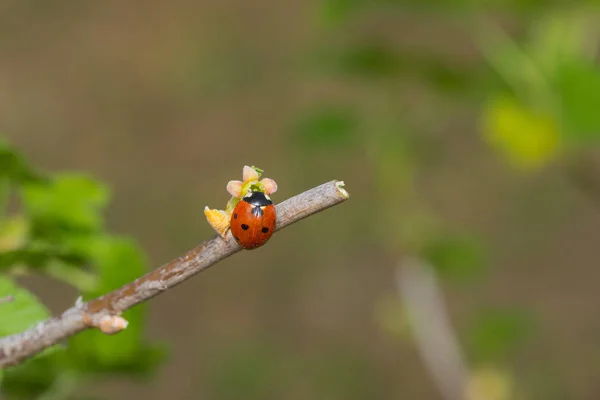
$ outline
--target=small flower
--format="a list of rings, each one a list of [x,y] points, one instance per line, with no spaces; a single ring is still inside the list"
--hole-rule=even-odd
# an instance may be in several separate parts
[[[230,225],[230,220],[233,210],[239,201],[250,191],[256,192],[260,191],[269,195],[277,191],[277,185],[274,180],[267,178],[259,180],[263,171],[257,167],[244,166],[243,171],[243,181],[235,180],[229,181],[226,187],[227,190],[232,196],[227,205],[225,210],[210,209],[206,206],[204,212],[208,222],[219,235],[224,238]]]
[[[261,191],[269,195],[277,191],[277,185],[273,179],[265,178],[259,181],[262,170],[258,169],[255,167],[244,166],[243,171],[243,181],[233,180],[227,184],[227,191],[234,197],[240,199],[251,189],[254,191]]]

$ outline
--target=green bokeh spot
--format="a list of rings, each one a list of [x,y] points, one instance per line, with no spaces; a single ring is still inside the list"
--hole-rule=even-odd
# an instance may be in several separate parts
[[[211,397],[225,400],[242,399],[255,400],[270,398],[272,393],[277,391],[276,385],[272,383],[276,381],[277,372],[280,362],[278,353],[272,345],[261,340],[239,343],[226,351],[211,369],[210,386]]]
[[[470,350],[482,361],[505,361],[506,357],[510,356],[512,351],[516,350],[517,345],[532,335],[534,326],[533,319],[529,314],[522,310],[500,309],[489,309],[481,312],[479,316],[475,318],[474,322],[468,333],[468,342],[470,346]]]
[[[399,66],[397,57],[392,50],[391,46],[381,43],[371,43],[364,45],[359,45],[350,48],[341,54],[337,60],[337,64],[341,72],[362,77],[374,78],[377,77],[389,77],[397,74]]]
[[[348,147],[356,144],[358,131],[360,125],[358,116],[352,109],[338,106],[325,106],[308,113],[306,116],[300,119],[295,127],[294,132],[295,142],[307,149],[316,149],[331,150],[335,148]]]
[[[477,238],[467,235],[446,235],[431,240],[424,248],[422,253],[424,257],[443,277],[456,278],[471,278],[480,274],[485,266],[485,251]]]
[[[600,69],[586,60],[573,59],[561,66],[557,73],[557,82],[558,94],[561,100],[563,121],[565,129],[565,135],[571,142],[583,144],[600,140],[600,115],[598,111],[600,104]]]

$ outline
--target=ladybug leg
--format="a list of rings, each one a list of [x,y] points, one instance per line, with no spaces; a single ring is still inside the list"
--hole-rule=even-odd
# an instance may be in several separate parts
[[[224,238],[230,226],[231,212],[224,211],[222,210],[210,209],[206,206],[204,212],[208,222],[219,235]]]

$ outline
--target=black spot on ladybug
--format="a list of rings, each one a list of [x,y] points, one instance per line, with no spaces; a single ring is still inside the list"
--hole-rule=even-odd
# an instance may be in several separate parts
[[[237,213],[234,213],[233,218],[236,219],[237,219],[238,216]]]
[[[269,230],[269,228],[265,227],[264,227],[261,229],[262,233],[267,233]]]
[[[241,224],[241,228],[244,230],[248,230],[249,229],[249,225],[245,224]]]

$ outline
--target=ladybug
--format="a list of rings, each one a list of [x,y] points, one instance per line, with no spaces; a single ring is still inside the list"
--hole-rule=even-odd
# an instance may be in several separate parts
[[[276,210],[269,196],[262,192],[250,192],[239,201],[233,211],[230,222],[230,228],[233,236],[239,245],[248,250],[254,249],[261,246],[267,242],[273,233],[276,225]]]

